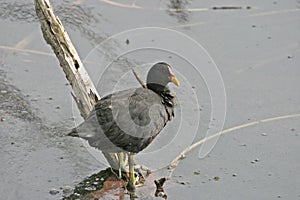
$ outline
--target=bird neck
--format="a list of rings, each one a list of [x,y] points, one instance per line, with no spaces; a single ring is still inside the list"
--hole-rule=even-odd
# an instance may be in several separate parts
[[[147,88],[159,94],[160,93],[165,91],[166,89],[169,90],[167,86],[154,83],[147,83]]]
[[[157,84],[147,84],[147,88],[153,91],[158,94],[158,95],[162,97],[163,101],[163,105],[164,104],[169,107],[173,107],[175,103],[174,100],[174,96],[171,92],[168,86],[164,86]]]

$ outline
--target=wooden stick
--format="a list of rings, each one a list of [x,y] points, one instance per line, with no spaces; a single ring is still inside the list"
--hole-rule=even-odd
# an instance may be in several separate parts
[[[50,0],[35,0],[35,5],[36,13],[40,21],[43,34],[45,40],[51,47],[59,61],[61,67],[62,67],[67,79],[72,87],[74,94],[73,96],[75,100],[80,111],[81,115],[84,119],[88,116],[93,107],[100,98],[100,96],[97,91],[87,72],[82,63],[77,52],[70,39],[66,31],[58,17],[54,15],[53,9],[49,1]],[[117,154],[102,152],[111,166],[116,169],[119,167]]]
[[[136,72],[132,67],[131,69],[135,77],[141,85],[143,88],[147,88],[147,86],[140,78]]]

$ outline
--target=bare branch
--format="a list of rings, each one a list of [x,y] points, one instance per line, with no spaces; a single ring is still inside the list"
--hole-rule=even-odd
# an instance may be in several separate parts
[[[147,86],[140,78],[136,72],[132,67],[131,69],[135,77],[141,85],[143,88],[147,88]]]

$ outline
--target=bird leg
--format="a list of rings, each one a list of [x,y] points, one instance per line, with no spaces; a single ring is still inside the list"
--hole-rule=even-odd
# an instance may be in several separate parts
[[[135,190],[135,180],[134,165],[134,155],[133,153],[129,153],[128,157],[129,169],[129,181],[127,185],[128,192],[129,191],[130,191],[134,192]]]
[[[125,168],[124,163],[125,165],[124,159],[124,155],[125,154],[121,153],[116,154],[118,155],[119,165],[119,170],[118,168],[119,174],[119,178],[122,178],[122,171],[126,170],[125,169],[124,166]]]

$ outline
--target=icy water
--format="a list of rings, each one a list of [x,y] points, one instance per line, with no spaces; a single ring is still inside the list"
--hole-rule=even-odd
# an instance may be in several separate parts
[[[249,1],[211,1],[173,0],[167,1],[125,0],[57,1],[51,0],[53,7],[66,29],[101,96],[117,91],[140,86],[130,71],[133,67],[144,81],[151,64],[160,61],[168,62],[181,83],[180,87],[170,85],[178,100],[175,118],[149,147],[137,155],[136,162],[150,168],[153,172],[146,180],[145,185],[136,189],[139,199],[155,199],[155,185],[153,181],[162,177],[169,177],[163,187],[169,199],[300,199],[300,173],[300,158],[298,154],[300,147],[300,94],[299,90],[300,80],[300,40],[300,4],[298,0],[277,1],[271,0]],[[1,199],[59,199],[68,194],[74,186],[91,175],[107,168],[107,164],[100,152],[93,150],[80,140],[64,136],[68,131],[82,120],[75,105],[72,101],[71,90],[55,56],[44,40],[40,28],[40,24],[35,14],[33,0],[12,1],[0,0],[0,150]],[[171,173],[167,168],[170,162],[182,151],[193,143],[198,142],[199,146],[188,152]],[[111,184],[105,186],[114,194],[103,195],[107,190],[102,190],[97,194],[104,199],[130,199]],[[203,141],[204,136],[209,140]]]

